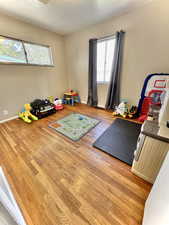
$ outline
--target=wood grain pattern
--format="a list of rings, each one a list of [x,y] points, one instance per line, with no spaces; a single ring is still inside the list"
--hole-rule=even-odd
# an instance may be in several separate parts
[[[82,104],[76,107],[68,106],[63,110],[49,117],[30,124],[26,124],[22,121],[18,119],[0,125],[0,163],[5,169],[7,176],[21,209],[27,221],[28,225],[140,225],[142,219],[145,200],[151,188],[150,184],[132,174],[128,165],[92,147],[92,143],[97,139],[113,121],[111,113],[103,110],[89,107]],[[91,116],[101,120],[101,123],[92,130],[79,141],[75,143],[48,127],[49,122],[60,119],[72,112],[77,112]]]

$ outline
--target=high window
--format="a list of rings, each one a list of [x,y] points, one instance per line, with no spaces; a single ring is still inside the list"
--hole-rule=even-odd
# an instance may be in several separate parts
[[[6,37],[0,36],[0,63],[17,64],[37,65],[44,66],[53,66],[52,56],[51,51],[49,46],[26,42],[21,40],[14,39]]]

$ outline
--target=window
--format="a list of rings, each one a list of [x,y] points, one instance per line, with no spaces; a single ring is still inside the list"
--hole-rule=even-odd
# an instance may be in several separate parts
[[[102,40],[98,41],[97,46],[97,82],[100,83],[106,83],[110,81],[111,74],[113,61],[115,46],[116,39],[114,38],[110,38],[112,39]]]
[[[8,39],[1,37],[0,38],[0,62],[9,62],[18,63],[26,63],[26,59],[22,42],[14,40]]]
[[[28,62],[29,64],[50,65],[52,61],[50,49],[47,47],[34,44],[26,43],[24,44],[27,56]]]
[[[51,47],[42,45],[31,43],[26,42],[21,40],[16,40],[11,38],[0,36],[0,63],[17,64],[37,65],[44,66],[53,66],[52,56],[51,53],[50,48]]]

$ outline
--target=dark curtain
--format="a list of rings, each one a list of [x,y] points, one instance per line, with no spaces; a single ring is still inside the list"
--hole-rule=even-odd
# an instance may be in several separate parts
[[[88,87],[88,105],[95,107],[97,107],[98,102],[97,87],[97,39],[90,39],[89,42],[89,70]]]
[[[111,78],[109,87],[108,92],[106,104],[106,109],[114,109],[115,107],[115,106],[119,105],[120,101],[120,77],[122,61],[123,51],[123,44],[124,36],[125,32],[121,31],[116,33],[116,44],[115,48],[114,57],[113,61]]]

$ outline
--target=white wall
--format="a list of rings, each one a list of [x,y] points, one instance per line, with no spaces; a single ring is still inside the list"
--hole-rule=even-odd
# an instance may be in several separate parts
[[[0,35],[4,35],[37,43],[41,44],[45,44],[51,46],[55,66],[53,67],[26,66],[22,65],[0,65],[0,120],[2,120],[15,115],[20,111],[24,104],[29,102],[36,98],[46,97],[51,95],[61,97],[64,91],[67,87],[67,79],[65,71],[64,43],[63,37],[56,34],[20,21],[0,14]],[[8,110],[10,115],[3,115],[3,110]]]
[[[121,98],[128,99],[131,104],[137,104],[146,74],[156,72],[169,72],[169,31],[168,27],[169,21],[169,0],[154,0],[153,2],[132,12],[116,18],[115,17],[106,22],[92,26],[86,29],[67,36],[63,37],[56,34],[20,21],[0,14],[0,34],[38,43],[46,44],[51,46],[54,58],[55,67],[51,68],[43,67],[11,65],[13,66],[0,65],[0,120],[13,116],[23,107],[24,103],[29,102],[35,98],[44,97],[51,95],[57,96],[61,96],[66,88],[77,89],[80,93],[82,101],[87,101],[88,85],[88,42],[90,38],[99,37],[109,35],[114,33],[118,30],[122,29],[126,32],[124,50],[124,57],[121,81]],[[107,89],[107,85],[100,85],[98,91],[100,100],[99,105],[104,105]],[[9,110],[9,115],[3,116],[3,110]]]
[[[88,84],[88,42],[90,38],[96,38],[108,35],[113,34],[118,30],[122,30],[126,31],[124,50],[124,56],[121,81],[121,98],[128,99],[131,104],[137,104],[143,83],[144,80],[147,74],[159,72],[169,72],[169,15],[168,11],[169,7],[169,0],[155,0],[141,8],[139,8],[132,12],[116,18],[114,18],[104,23],[95,25],[81,31],[72,34],[65,37],[65,42],[67,66],[67,71],[69,82],[69,87],[74,88],[79,90],[83,102],[87,100]],[[102,98],[99,103],[101,106],[105,102],[104,96],[107,91],[107,87],[105,86],[99,86],[99,94]]]

